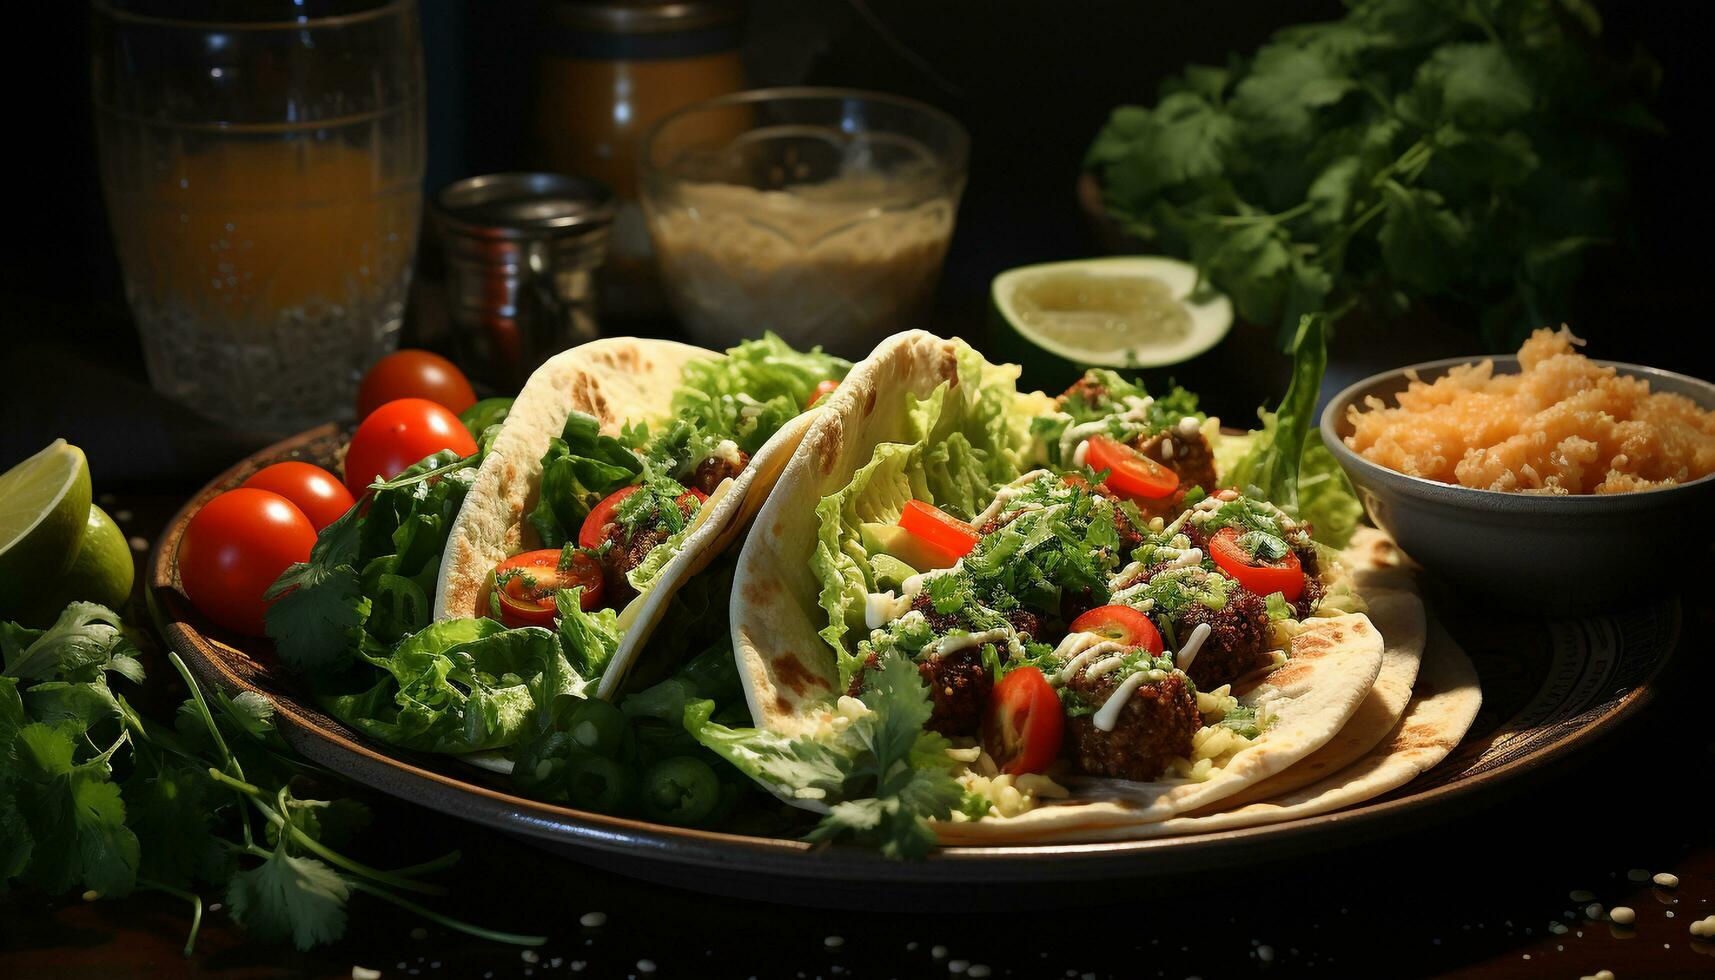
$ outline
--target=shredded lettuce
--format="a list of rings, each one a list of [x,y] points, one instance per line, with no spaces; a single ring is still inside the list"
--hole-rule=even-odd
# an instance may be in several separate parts
[[[796,351],[771,331],[759,339],[744,342],[726,351],[726,358],[690,362],[684,369],[681,384],[670,402],[674,415],[690,420],[699,432],[714,439],[731,439],[746,453],[754,453],[784,424],[802,412],[821,381],[842,381],[852,364],[816,347],[807,352]]]
[[[991,365],[972,349],[962,344],[957,355],[958,385],[943,383],[922,399],[908,396],[908,441],[878,444],[869,462],[858,469],[846,487],[823,498],[816,508],[820,531],[810,567],[821,583],[820,601],[829,618],[820,635],[837,651],[843,679],[848,680],[859,664],[846,642],[848,633],[863,634],[865,595],[874,589],[878,576],[861,541],[860,525],[866,522],[895,524],[907,500],[920,499],[966,517],[973,516],[1001,485],[1017,478],[1028,442],[1028,428],[1038,406],[1016,393],[1017,365]]]

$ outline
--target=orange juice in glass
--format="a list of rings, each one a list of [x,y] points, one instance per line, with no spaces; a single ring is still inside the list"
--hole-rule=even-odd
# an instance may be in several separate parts
[[[168,396],[241,428],[286,431],[349,415],[357,383],[368,364],[397,344],[417,237],[423,164],[422,68],[414,2],[348,3],[97,3],[93,75],[103,188],[132,311],[136,317],[152,382]]]

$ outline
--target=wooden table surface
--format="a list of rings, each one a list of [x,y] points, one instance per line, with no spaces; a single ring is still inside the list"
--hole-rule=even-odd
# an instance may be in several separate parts
[[[358,966],[388,977],[906,977],[910,976],[1123,977],[1335,976],[1582,977],[1606,968],[1619,977],[1715,977],[1715,944],[1692,940],[1690,924],[1715,912],[1715,839],[1703,797],[1715,774],[1715,738],[1706,719],[1713,678],[1708,639],[1715,608],[1697,595],[1687,598],[1684,642],[1651,705],[1587,752],[1556,764],[1495,805],[1435,827],[1316,859],[1231,869],[1178,894],[1144,883],[1123,903],[1041,912],[1051,897],[1020,890],[1013,913],[969,912],[955,899],[940,913],[823,911],[788,893],[775,904],[720,898],[639,882],[546,854],[518,840],[382,796],[369,797],[376,819],[355,852],[372,865],[405,864],[457,847],[464,860],[441,879],[453,892],[436,907],[493,927],[550,935],[547,946],[528,951],[465,938],[363,896],[354,897],[346,939],[310,953],[251,943],[223,911],[211,905],[194,958],[179,955],[189,917],[180,902],[154,894],[90,903],[17,891],[0,898],[0,978],[353,976]],[[137,547],[151,539],[191,489],[180,491],[105,500]],[[1630,930],[1588,919],[1574,891],[1592,891],[1604,908],[1628,904],[1638,915]],[[165,664],[151,663],[153,701],[170,707],[182,694],[166,683]],[[1659,889],[1633,872],[1678,874],[1678,889]],[[606,915],[599,928],[579,924],[590,911]]]

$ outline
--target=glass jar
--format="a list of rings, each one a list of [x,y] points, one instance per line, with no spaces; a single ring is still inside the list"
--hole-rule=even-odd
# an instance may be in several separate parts
[[[741,90],[745,80],[739,51],[744,6],[738,0],[560,0],[550,4],[547,37],[539,59],[534,134],[539,163],[543,169],[593,178],[613,188],[619,201],[602,278],[601,305],[605,311],[624,316],[654,315],[666,311],[657,282],[649,236],[637,201],[637,146],[642,133],[666,114],[691,103]]]

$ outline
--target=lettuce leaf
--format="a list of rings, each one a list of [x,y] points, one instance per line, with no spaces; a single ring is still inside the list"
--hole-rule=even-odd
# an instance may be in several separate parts
[[[537,703],[545,703],[561,693],[581,698],[588,683],[567,660],[554,633],[537,627],[510,629],[491,619],[452,619],[435,623],[410,636],[389,652],[371,642],[361,655],[387,675],[367,691],[324,698],[324,704],[338,718],[367,735],[401,747],[433,752],[462,753],[507,746],[519,740]]]
[[[542,459],[542,477],[538,503],[527,518],[545,547],[561,547],[568,539],[573,539],[591,509],[609,494],[634,482],[643,469],[643,462],[623,440],[601,433],[596,418],[574,411],[568,418],[560,436],[552,439]]]
[[[1302,317],[1294,344],[1294,367],[1288,388],[1275,412],[1259,411],[1262,428],[1243,437],[1221,439],[1222,444],[1243,442],[1244,454],[1222,467],[1222,484],[1259,489],[1261,496],[1297,517],[1312,524],[1317,540],[1334,548],[1344,547],[1364,514],[1354,490],[1333,457],[1312,433],[1321,382],[1326,366],[1326,318],[1319,314]],[[1218,462],[1232,450],[1225,444],[1216,450]]]
[[[990,365],[974,350],[962,344],[957,356],[958,386],[944,383],[921,399],[908,397],[908,441],[878,444],[869,462],[858,468],[847,486],[823,498],[817,507],[818,539],[810,567],[821,583],[820,602],[830,621],[820,633],[837,653],[842,679],[847,681],[858,664],[846,643],[847,633],[864,635],[864,596],[875,587],[876,573],[862,544],[860,525],[866,522],[894,524],[908,500],[921,499],[966,517],[973,516],[1000,485],[1015,479],[1020,471],[1034,407],[1016,392],[1017,365]]]
[[[697,741],[770,790],[784,797],[819,800],[830,809],[806,839],[817,843],[848,839],[895,859],[922,857],[937,840],[928,820],[947,820],[963,800],[963,790],[954,777],[946,738],[924,729],[933,707],[915,664],[908,658],[891,658],[873,675],[861,699],[868,710],[851,717],[848,723],[817,734],[788,739],[775,733],[748,728],[729,728],[710,721],[715,702],[704,700],[686,705],[683,725]]]
[[[601,676],[620,644],[621,634],[618,624],[618,612],[610,607],[586,612],[581,607],[582,586],[569,590],[557,590],[555,600],[559,616],[558,633],[560,645],[572,664],[586,677],[595,678]]]
[[[842,380],[851,367],[850,362],[823,352],[819,346],[807,352],[797,351],[770,331],[760,339],[744,342],[726,351],[726,358],[691,362],[684,368],[681,384],[670,401],[673,414],[690,420],[703,435],[716,439],[733,439],[745,453],[754,453],[782,426],[803,411],[820,382]]]

